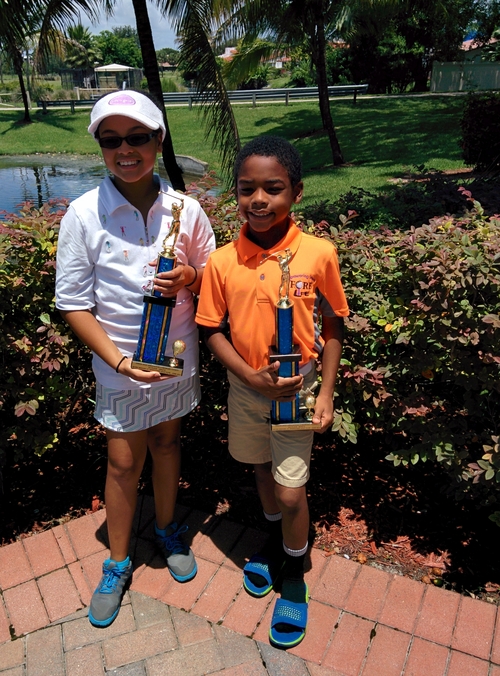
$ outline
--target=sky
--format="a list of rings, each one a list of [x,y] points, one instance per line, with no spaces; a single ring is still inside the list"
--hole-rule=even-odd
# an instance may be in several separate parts
[[[86,15],[81,14],[81,22],[83,26],[88,28],[92,34],[97,34],[104,30],[111,30],[115,27],[128,25],[136,27],[135,18],[132,2],[131,0],[118,0],[115,5],[114,16],[107,20],[103,12],[97,24],[92,24]],[[148,8],[152,29],[154,42],[156,51],[166,47],[173,48],[177,48],[175,41],[175,32],[171,27],[170,22],[161,15],[154,5],[148,2]]]

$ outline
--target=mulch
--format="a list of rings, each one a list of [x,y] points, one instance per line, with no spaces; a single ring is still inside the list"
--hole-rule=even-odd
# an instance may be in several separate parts
[[[491,550],[498,539],[498,527],[487,518],[492,508],[481,507],[470,498],[457,502],[454,485],[440,467],[430,463],[395,467],[384,458],[387,453],[382,433],[362,436],[356,445],[340,442],[338,436],[330,433],[316,436],[308,488],[314,546],[322,549],[326,555],[338,555],[500,605],[500,571]],[[84,401],[67,428],[58,448],[52,452],[4,467],[0,508],[3,514],[0,526],[0,544],[5,544],[99,509],[102,505],[106,465],[106,447],[103,432],[93,423],[91,403]],[[226,383],[222,369],[219,376],[205,383],[205,401],[210,401],[210,407],[200,406],[186,420],[183,430],[183,467],[178,499],[180,504],[215,514],[222,514],[239,523],[259,529],[265,528],[251,468],[233,461],[227,451]],[[140,484],[140,491],[151,495],[150,467],[147,461]]]

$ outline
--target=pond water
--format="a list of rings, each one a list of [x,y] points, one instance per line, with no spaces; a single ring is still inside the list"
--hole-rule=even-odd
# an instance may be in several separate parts
[[[99,157],[85,157],[73,155],[45,155],[0,157],[0,209],[12,213],[17,213],[19,204],[25,201],[31,201],[36,206],[40,206],[49,199],[60,198],[74,199],[86,191],[97,186],[107,172],[105,165]]]
[[[66,198],[72,200],[98,185],[108,172],[100,156],[86,156],[59,154],[43,154],[27,156],[0,156],[0,220],[6,217],[1,212],[15,213],[19,211],[19,205],[28,200],[38,207],[50,199]],[[186,183],[195,180],[195,176],[184,173]],[[164,176],[163,165],[159,174]]]

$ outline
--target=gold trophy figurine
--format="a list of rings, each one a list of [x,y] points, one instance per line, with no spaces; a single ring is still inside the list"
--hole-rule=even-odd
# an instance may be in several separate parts
[[[318,384],[318,380],[309,388],[301,389],[299,392],[299,396],[301,400],[302,400],[307,411],[304,416],[307,421],[312,422],[313,417],[314,413],[314,409],[316,404],[316,398],[314,392]]]
[[[281,280],[278,295],[279,295],[279,299],[277,303],[277,307],[289,308],[292,304],[289,298],[290,282],[290,272],[289,263],[292,257],[291,249],[287,249],[282,252],[278,252],[276,255],[281,272]]]

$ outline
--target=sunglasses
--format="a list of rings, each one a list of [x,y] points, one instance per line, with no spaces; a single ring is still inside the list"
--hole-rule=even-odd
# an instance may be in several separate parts
[[[97,139],[100,147],[107,149],[118,149],[124,140],[130,146],[135,147],[144,145],[149,142],[152,138],[157,136],[159,132],[156,130],[149,133],[136,133],[130,134],[124,137],[114,136],[105,137]]]

